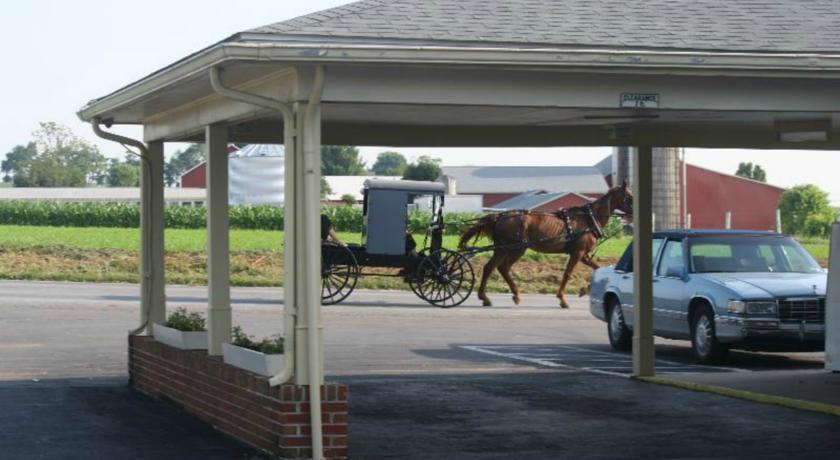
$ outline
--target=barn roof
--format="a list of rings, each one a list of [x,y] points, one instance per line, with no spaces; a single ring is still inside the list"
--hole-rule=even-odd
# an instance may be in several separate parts
[[[531,190],[543,190],[549,192],[560,192],[571,191],[587,194],[602,194],[608,191],[606,182],[600,171],[594,167],[563,166],[559,167],[533,166],[491,166],[487,167],[467,166],[444,166],[441,174],[455,179],[458,193],[464,194],[511,193],[520,193]]]
[[[516,44],[522,46],[571,46],[730,51],[798,52],[807,51],[840,51],[840,6],[836,0],[742,0],[732,1],[710,0],[637,0],[631,1],[589,0],[364,0],[251,30],[238,35],[234,39],[281,37],[327,37],[337,40],[362,40],[366,39],[403,41],[493,43]]]
[[[532,210],[570,194],[579,196],[588,202],[592,200],[581,195],[569,192],[546,193],[534,190],[521,194],[487,208],[489,210],[497,211],[520,210]]]

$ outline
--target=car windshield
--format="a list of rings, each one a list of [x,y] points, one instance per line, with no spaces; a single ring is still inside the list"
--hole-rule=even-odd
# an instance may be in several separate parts
[[[790,237],[769,236],[731,236],[697,237],[689,240],[690,270],[695,273],[758,272],[801,273],[817,273],[821,271],[821,267],[806,250]]]

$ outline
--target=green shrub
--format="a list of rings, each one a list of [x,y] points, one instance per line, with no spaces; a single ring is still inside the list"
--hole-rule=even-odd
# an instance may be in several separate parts
[[[284,351],[284,340],[282,336],[277,335],[257,341],[245,334],[240,325],[232,328],[231,332],[232,336],[232,344],[244,348],[260,352],[266,354],[282,354]]]
[[[779,205],[784,233],[814,237],[827,237],[830,233],[831,226],[836,218],[836,211],[831,207],[828,193],[814,185],[808,184],[793,187],[784,192]]]
[[[206,331],[206,320],[202,314],[197,312],[189,313],[184,307],[180,307],[173,311],[169,316],[163,326],[186,332],[199,331]]]

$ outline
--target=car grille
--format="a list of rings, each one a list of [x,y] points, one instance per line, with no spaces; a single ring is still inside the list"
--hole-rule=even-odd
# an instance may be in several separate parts
[[[824,323],[825,319],[825,314],[826,298],[811,298],[809,299],[789,299],[779,300],[779,317],[782,322],[803,322]]]

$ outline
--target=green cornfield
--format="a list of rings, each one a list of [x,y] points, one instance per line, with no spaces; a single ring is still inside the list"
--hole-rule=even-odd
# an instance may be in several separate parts
[[[138,228],[140,221],[140,208],[137,204],[97,203],[32,202],[26,201],[0,201],[0,225],[69,227]],[[229,213],[230,227],[234,229],[261,230],[283,230],[284,216],[282,207],[263,205],[255,206],[231,206]],[[166,228],[179,229],[200,229],[206,227],[206,207],[167,206],[164,211]],[[337,231],[346,232],[361,232],[363,220],[361,208],[356,206],[324,206],[321,211],[330,217]],[[482,215],[477,213],[448,213],[445,217],[447,234],[455,234],[460,232],[464,225]],[[424,212],[410,212],[408,218],[408,227],[415,232],[421,232],[428,228],[432,215]]]

